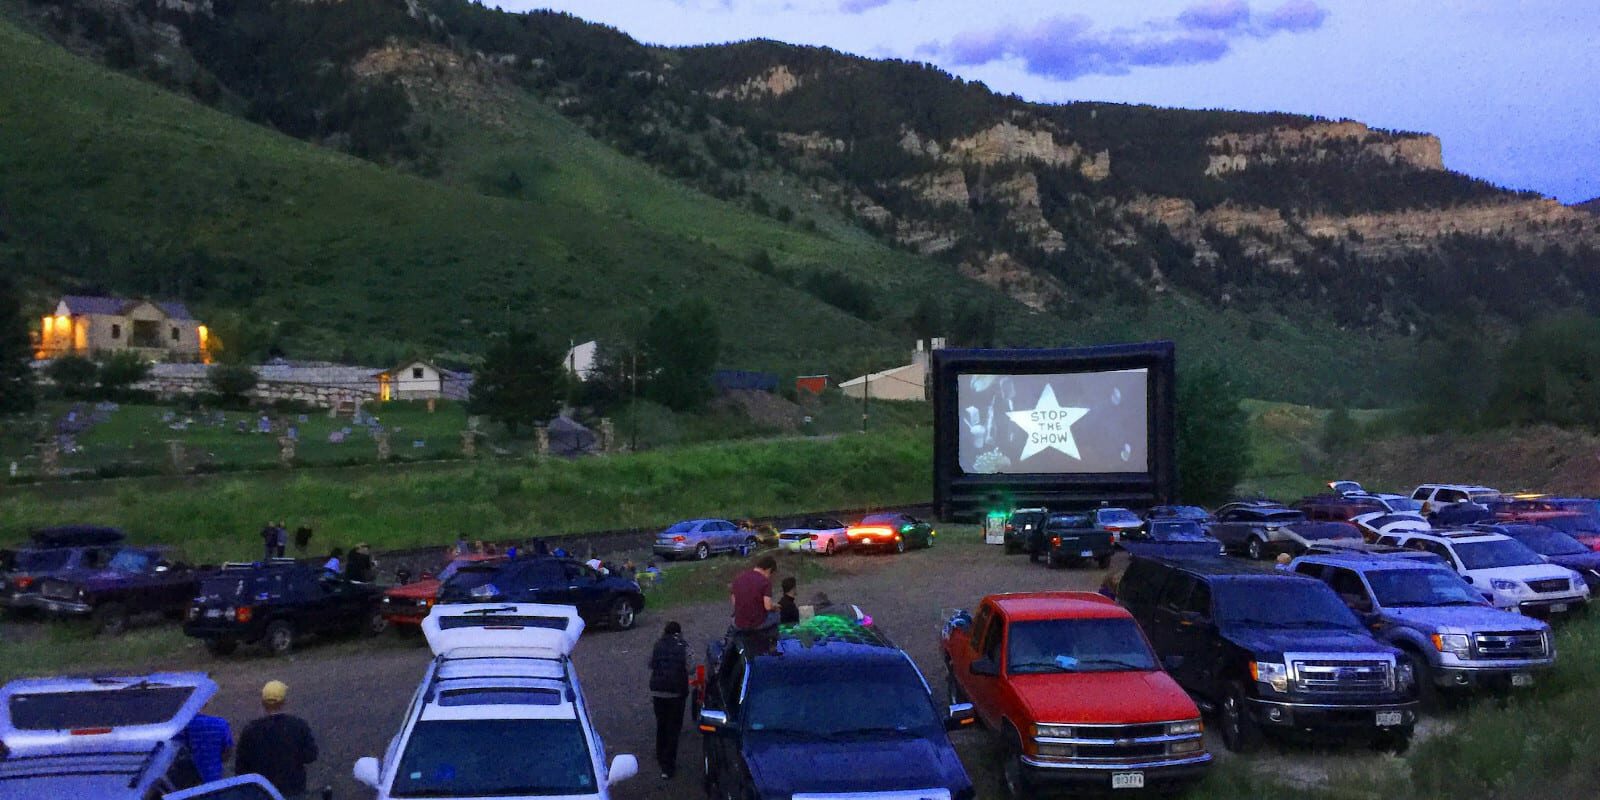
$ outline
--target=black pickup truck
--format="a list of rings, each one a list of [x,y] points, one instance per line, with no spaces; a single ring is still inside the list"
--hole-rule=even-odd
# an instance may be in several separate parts
[[[190,566],[180,552],[171,547],[121,547],[101,567],[86,567],[39,579],[35,594],[21,596],[20,601],[50,616],[90,619],[97,633],[113,636],[124,631],[133,617],[157,613],[174,617],[180,615],[194,594],[205,572]]]
[[[1119,585],[1118,599],[1140,623],[1169,672],[1203,707],[1216,710],[1224,742],[1231,751],[1254,750],[1268,730],[1283,734],[1330,734],[1337,739],[1363,738],[1379,749],[1402,752],[1409,744],[1418,709],[1412,664],[1399,649],[1376,641],[1332,590],[1320,581],[1219,557],[1169,558],[1135,556]]]

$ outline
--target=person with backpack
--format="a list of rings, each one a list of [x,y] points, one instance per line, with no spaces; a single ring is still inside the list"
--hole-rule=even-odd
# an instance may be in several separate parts
[[[677,752],[689,690],[688,648],[682,634],[681,625],[676,621],[669,621],[653,649],[650,662],[650,678],[649,685],[656,721],[656,756],[662,780],[669,780],[675,775],[677,766]]]

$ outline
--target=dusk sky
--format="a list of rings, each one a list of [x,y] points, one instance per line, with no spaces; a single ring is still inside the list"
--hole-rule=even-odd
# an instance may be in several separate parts
[[[714,43],[756,38],[829,46],[859,55],[925,60],[997,90],[1041,102],[1084,100],[1145,103],[1176,107],[1287,111],[1356,119],[1378,127],[1431,132],[1441,137],[1446,166],[1511,188],[1532,189],[1570,203],[1600,196],[1600,3],[1588,0],[1122,0],[499,0],[506,10],[553,8],[617,27],[643,42],[672,45]]]

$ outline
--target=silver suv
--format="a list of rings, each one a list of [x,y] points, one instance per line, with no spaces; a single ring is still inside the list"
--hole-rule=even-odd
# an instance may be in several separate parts
[[[354,779],[374,789],[378,800],[407,797],[516,799],[554,796],[607,800],[611,786],[637,774],[637,758],[620,754],[607,766],[603,744],[593,726],[583,692],[569,655],[585,626],[575,607],[524,603],[436,606],[421,625],[435,656],[382,759],[367,756],[354,763]]]

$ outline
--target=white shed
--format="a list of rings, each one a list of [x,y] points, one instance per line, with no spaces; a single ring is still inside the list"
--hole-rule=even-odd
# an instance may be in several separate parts
[[[444,371],[429,362],[417,360],[377,374],[380,401],[399,400],[434,399],[444,397]]]

